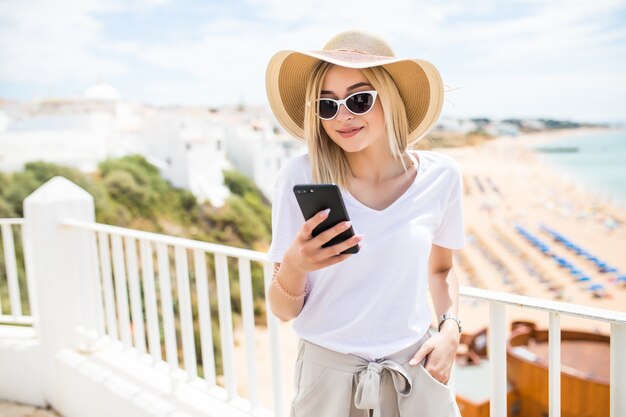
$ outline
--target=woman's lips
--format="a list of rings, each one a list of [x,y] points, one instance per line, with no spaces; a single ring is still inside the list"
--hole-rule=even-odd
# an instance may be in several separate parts
[[[353,128],[338,130],[336,131],[344,138],[350,138],[354,136],[360,132],[363,128],[364,127],[355,127],[357,128]]]

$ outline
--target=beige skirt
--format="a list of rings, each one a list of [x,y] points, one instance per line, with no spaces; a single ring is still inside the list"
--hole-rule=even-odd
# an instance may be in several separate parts
[[[446,417],[461,417],[454,395],[448,386],[439,382],[427,372],[422,363],[415,366],[407,364],[421,346],[431,336],[428,332],[419,342],[387,357],[370,362],[360,356],[340,353],[300,339],[298,356],[295,367],[294,380],[295,395],[292,401],[291,417]]]

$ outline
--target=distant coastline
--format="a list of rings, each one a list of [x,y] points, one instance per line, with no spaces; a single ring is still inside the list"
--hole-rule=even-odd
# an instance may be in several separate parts
[[[540,146],[551,144],[557,141],[581,135],[598,132],[619,131],[626,130],[626,128],[620,128],[599,126],[597,127],[592,127],[570,128],[562,129],[544,130],[533,132],[525,132],[513,137],[509,136],[501,136],[496,138],[496,140],[505,139],[511,139],[518,143],[525,145],[529,147]]]
[[[535,151],[542,153],[575,153],[579,151],[579,147],[537,147],[536,146]]]
[[[625,128],[599,127],[595,128],[585,127],[576,129],[561,129],[553,131],[546,131],[527,133],[518,136],[512,139],[520,143],[538,157],[540,163],[559,172],[563,179],[585,192],[611,206],[616,211],[626,212],[626,195],[615,187],[610,187],[600,183],[601,181],[593,175],[582,175],[571,167],[555,162],[555,158],[570,157],[569,153],[577,153],[581,151],[581,147],[571,143],[586,136],[616,132],[626,132]],[[572,159],[579,155],[571,155]],[[571,152],[575,147],[577,152]]]

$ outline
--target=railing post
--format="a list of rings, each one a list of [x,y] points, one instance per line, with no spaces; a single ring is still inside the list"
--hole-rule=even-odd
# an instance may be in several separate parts
[[[62,395],[60,386],[55,379],[56,371],[55,356],[62,348],[77,348],[78,335],[75,329],[79,326],[89,331],[98,329],[99,317],[97,306],[98,301],[96,284],[97,276],[97,261],[94,257],[95,237],[92,231],[65,228],[60,222],[67,218],[95,222],[95,214],[93,197],[75,184],[62,177],[54,177],[34,192],[24,200],[25,234],[30,267],[36,293],[34,298],[37,315],[34,319],[36,323],[42,347],[42,362],[43,394],[45,399],[64,415],[64,407],[61,401]]]
[[[559,313],[551,312],[549,314],[549,388],[549,417],[560,417],[561,413],[561,338],[560,317]]]
[[[611,324],[610,353],[610,417],[626,416],[626,361],[624,353],[626,350],[626,325],[616,324]]]
[[[283,385],[283,377],[282,362],[280,348],[279,321],[277,317],[272,314],[269,303],[269,299],[266,295],[266,316],[269,330],[270,344],[272,359],[273,386],[274,390],[274,413],[276,417],[285,417]],[[266,262],[264,265],[264,278],[265,294],[267,294],[272,283],[273,269],[272,263]]]
[[[9,295],[10,314],[15,318],[22,316],[21,301],[19,294],[19,286],[13,236],[11,224],[4,224],[1,226],[3,249],[4,247],[4,255]]]
[[[506,358],[506,312],[505,305],[491,300],[490,305],[490,316],[489,339],[488,351],[491,370],[491,381],[490,416],[497,417],[505,417],[507,414],[507,391]]]

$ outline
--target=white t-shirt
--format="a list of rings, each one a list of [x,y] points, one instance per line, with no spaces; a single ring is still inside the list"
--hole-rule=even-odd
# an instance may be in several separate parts
[[[339,263],[307,274],[310,291],[303,307],[293,324],[293,328],[300,338],[339,352],[356,354],[369,360],[385,357],[418,342],[428,330],[431,321],[430,310],[427,303],[428,261],[432,244],[457,250],[464,246],[464,227],[462,193],[462,177],[458,163],[449,156],[431,151],[411,151],[418,159],[417,172],[414,182],[396,201],[382,211],[375,210],[362,204],[346,190],[340,190],[355,233],[364,235],[359,252]],[[312,172],[307,154],[291,158],[282,168],[275,185],[272,213],[273,236],[267,259],[280,263],[304,221],[292,189],[294,185],[312,183]]]

